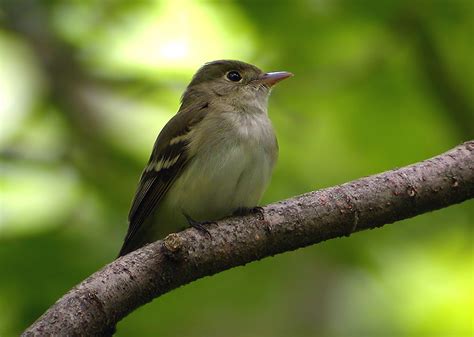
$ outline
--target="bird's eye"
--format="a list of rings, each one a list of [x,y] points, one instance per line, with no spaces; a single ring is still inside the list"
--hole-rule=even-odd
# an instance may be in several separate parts
[[[242,77],[239,72],[235,71],[229,71],[226,76],[228,80],[235,82],[239,82],[242,78]]]

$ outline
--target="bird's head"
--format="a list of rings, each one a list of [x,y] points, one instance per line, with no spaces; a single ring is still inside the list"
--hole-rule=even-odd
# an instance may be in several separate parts
[[[291,73],[282,71],[265,73],[256,66],[244,62],[233,60],[220,60],[207,63],[197,71],[184,94],[182,99],[183,105],[186,105],[194,100],[208,100],[218,102],[222,102],[226,104],[239,107],[252,106],[266,108],[268,97],[273,86],[280,81],[292,76]]]

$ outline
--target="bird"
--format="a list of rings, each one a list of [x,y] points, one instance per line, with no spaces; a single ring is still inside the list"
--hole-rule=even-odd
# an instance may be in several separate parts
[[[128,230],[119,253],[119,257],[157,240],[188,225],[208,233],[204,225],[234,214],[245,214],[255,210],[270,180],[278,155],[278,142],[267,111],[270,92],[275,84],[294,75],[287,71],[264,72],[254,65],[236,60],[217,60],[205,64],[196,72],[181,98],[179,110],[162,129],[156,140],[148,162],[141,176],[128,216]]]

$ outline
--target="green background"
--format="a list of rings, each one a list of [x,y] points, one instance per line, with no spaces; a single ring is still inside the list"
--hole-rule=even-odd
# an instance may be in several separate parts
[[[268,107],[280,142],[280,159],[262,203],[268,203],[426,159],[474,137],[474,1],[349,1],[337,0],[217,2],[180,1],[0,0],[0,336],[14,336],[21,332],[66,291],[115,257],[126,231],[126,218],[132,195],[157,133],[177,110],[180,96],[195,70],[207,61],[225,58],[245,60],[269,71],[287,70],[296,76],[276,86]],[[117,336],[438,336],[473,336],[473,239],[474,209],[472,201],[395,224],[270,258],[209,277],[176,290],[135,311],[118,325]]]

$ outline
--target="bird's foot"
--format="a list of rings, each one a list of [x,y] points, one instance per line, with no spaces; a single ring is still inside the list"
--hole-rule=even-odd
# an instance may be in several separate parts
[[[258,214],[259,216],[263,218],[264,211],[262,207],[258,206],[254,207],[241,207],[235,210],[233,213],[234,216],[242,216],[254,214]]]
[[[217,224],[213,221],[204,221],[200,222],[193,219],[187,214],[185,213],[183,213],[189,225],[194,228],[201,232],[205,233],[211,240],[212,238],[212,237],[210,233],[204,226],[206,225],[213,224]]]

